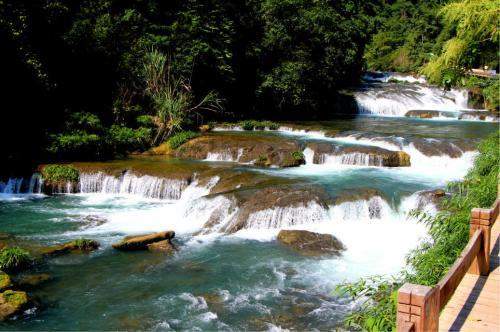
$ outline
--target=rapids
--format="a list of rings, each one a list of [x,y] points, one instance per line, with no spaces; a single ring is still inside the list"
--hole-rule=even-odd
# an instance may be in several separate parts
[[[495,123],[463,121],[451,118],[439,121],[377,115],[402,115],[414,106],[459,111],[465,102],[460,91],[445,96],[415,78],[414,86],[395,87],[392,83],[373,83],[355,97],[371,114],[320,122],[282,123],[278,130],[246,132],[236,126],[215,128],[229,141],[233,134],[272,139],[277,150],[282,142],[292,142],[304,153],[305,165],[287,168],[262,168],[239,160],[248,152],[243,149],[210,151],[204,159],[196,160],[144,157],[101,163],[73,163],[81,171],[78,182],[60,186],[53,195],[45,195],[46,187],[40,174],[0,178],[0,232],[10,233],[22,242],[49,245],[83,237],[98,240],[102,247],[92,254],[62,256],[36,267],[36,271],[50,273],[55,279],[32,293],[44,304],[23,319],[0,323],[0,328],[9,330],[94,329],[191,330],[334,329],[340,326],[343,317],[354,305],[348,300],[331,293],[338,283],[376,274],[394,274],[404,266],[405,256],[426,234],[426,226],[407,216],[414,208],[433,215],[438,209],[431,190],[444,187],[448,181],[461,179],[472,165],[478,140],[497,129]],[[339,257],[311,258],[299,255],[278,244],[275,240],[280,229],[302,229],[335,235],[348,249]],[[179,250],[172,258],[144,252],[127,253],[114,251],[110,245],[125,236],[174,229]],[[394,153],[406,153],[410,159],[410,166],[384,167],[383,160]]]

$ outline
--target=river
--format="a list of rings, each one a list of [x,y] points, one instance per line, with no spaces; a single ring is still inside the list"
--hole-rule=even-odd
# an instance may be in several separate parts
[[[307,164],[288,168],[261,168],[244,161],[247,150],[215,150],[196,160],[146,156],[102,163],[74,163],[81,171],[77,188],[60,188],[61,194],[47,196],[41,193],[40,177],[4,179],[0,186],[0,230],[23,240],[48,245],[83,237],[95,239],[101,243],[100,249],[88,255],[68,255],[52,259],[35,268],[54,277],[52,281],[31,292],[41,304],[21,319],[0,323],[1,330],[122,330],[126,329],[177,330],[191,329],[252,330],[285,328],[304,329],[332,329],[341,325],[342,318],[356,304],[332,293],[338,283],[376,274],[392,275],[403,269],[405,256],[426,234],[425,226],[408,217],[406,213],[417,207],[433,214],[436,208],[425,192],[445,187],[447,182],[461,179],[472,165],[477,141],[498,129],[495,122],[459,120],[458,114],[465,109],[463,92],[454,92],[452,97],[444,97],[438,89],[413,83],[377,83],[368,84],[355,93],[362,115],[317,122],[282,123],[278,130],[242,131],[240,127],[222,126],[207,135],[218,141],[251,140],[273,144],[299,146]],[[303,257],[274,241],[280,229],[302,229],[335,235],[348,249],[339,257]],[[139,234],[174,229],[180,250],[173,256],[142,252],[118,252],[110,246],[126,235]],[[426,119],[404,117],[405,112],[416,109],[452,112],[457,116]],[[406,167],[387,167],[387,157],[396,152],[403,152],[410,157],[411,165]]]

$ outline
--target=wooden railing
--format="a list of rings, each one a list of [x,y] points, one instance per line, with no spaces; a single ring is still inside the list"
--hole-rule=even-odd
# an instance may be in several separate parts
[[[473,208],[471,213],[469,242],[448,272],[435,287],[406,283],[398,290],[397,319],[397,332],[410,331],[419,332],[438,331],[439,325],[439,314],[453,294],[467,272],[485,276],[489,274],[490,268],[491,229],[499,213],[500,201],[498,198],[491,209]]]

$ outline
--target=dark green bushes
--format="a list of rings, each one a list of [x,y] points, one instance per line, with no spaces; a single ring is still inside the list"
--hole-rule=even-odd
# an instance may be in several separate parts
[[[250,131],[253,130],[263,130],[267,129],[272,130],[276,130],[280,127],[277,123],[269,121],[246,120],[245,120],[238,123],[239,126],[244,130]]]
[[[174,135],[170,137],[167,141],[167,143],[171,149],[176,149],[181,146],[181,145],[194,138],[199,136],[199,133],[198,133],[191,131],[185,131]]]
[[[42,175],[44,180],[50,183],[73,182],[78,182],[79,178],[79,171],[70,165],[63,165],[53,164],[45,166],[42,170]]]

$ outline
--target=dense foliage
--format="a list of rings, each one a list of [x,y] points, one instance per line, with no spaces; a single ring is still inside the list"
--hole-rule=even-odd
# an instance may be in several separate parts
[[[21,128],[27,130],[31,137],[14,141],[6,151],[12,163],[29,155],[30,159],[103,159],[145,149],[177,131],[190,129],[214,117],[255,118],[311,117],[325,111],[337,97],[337,91],[357,81],[362,68],[362,54],[371,31],[373,15],[380,1],[346,0],[338,1],[320,0],[176,1],[142,0],[20,1],[0,1],[0,41],[3,47],[2,72],[5,76],[1,88],[7,97],[4,108],[12,110],[4,120],[11,125],[7,131],[2,131],[3,142]],[[208,108],[219,112],[198,112]],[[24,154],[25,146],[31,153]]]
[[[172,149],[176,149],[186,142],[198,136],[199,136],[199,134],[195,132],[191,131],[184,131],[179,133],[178,133],[170,137],[167,142],[169,147]]]
[[[79,171],[70,165],[63,165],[54,164],[43,167],[42,172],[42,176],[45,181],[54,183],[65,182],[78,182],[79,178]]]
[[[367,47],[365,55],[368,68],[374,70],[383,70],[420,73],[424,74],[430,82],[448,87],[459,85],[466,85],[464,78],[472,68],[487,68],[499,71],[498,53],[500,9],[496,0],[419,0],[415,1],[407,0],[398,0],[389,2],[377,17],[378,30]],[[490,103],[488,108],[495,109]],[[492,83],[486,82],[481,85]]]
[[[429,216],[415,211],[414,215],[420,217],[429,227],[430,240],[423,243],[408,256],[407,261],[408,266],[402,276],[389,280],[385,278],[378,277],[367,280],[363,279],[355,283],[347,283],[339,286],[338,291],[357,299],[361,302],[353,312],[347,316],[346,325],[370,331],[387,331],[395,328],[396,314],[395,292],[403,282],[408,282],[426,285],[435,285],[447,272],[468,242],[469,234],[470,210],[475,207],[490,207],[498,196],[498,171],[500,167],[500,155],[499,136],[497,132],[482,142],[479,147],[480,154],[476,159],[473,167],[462,182],[452,183],[448,186],[452,195],[442,203],[442,210],[434,216]]]

